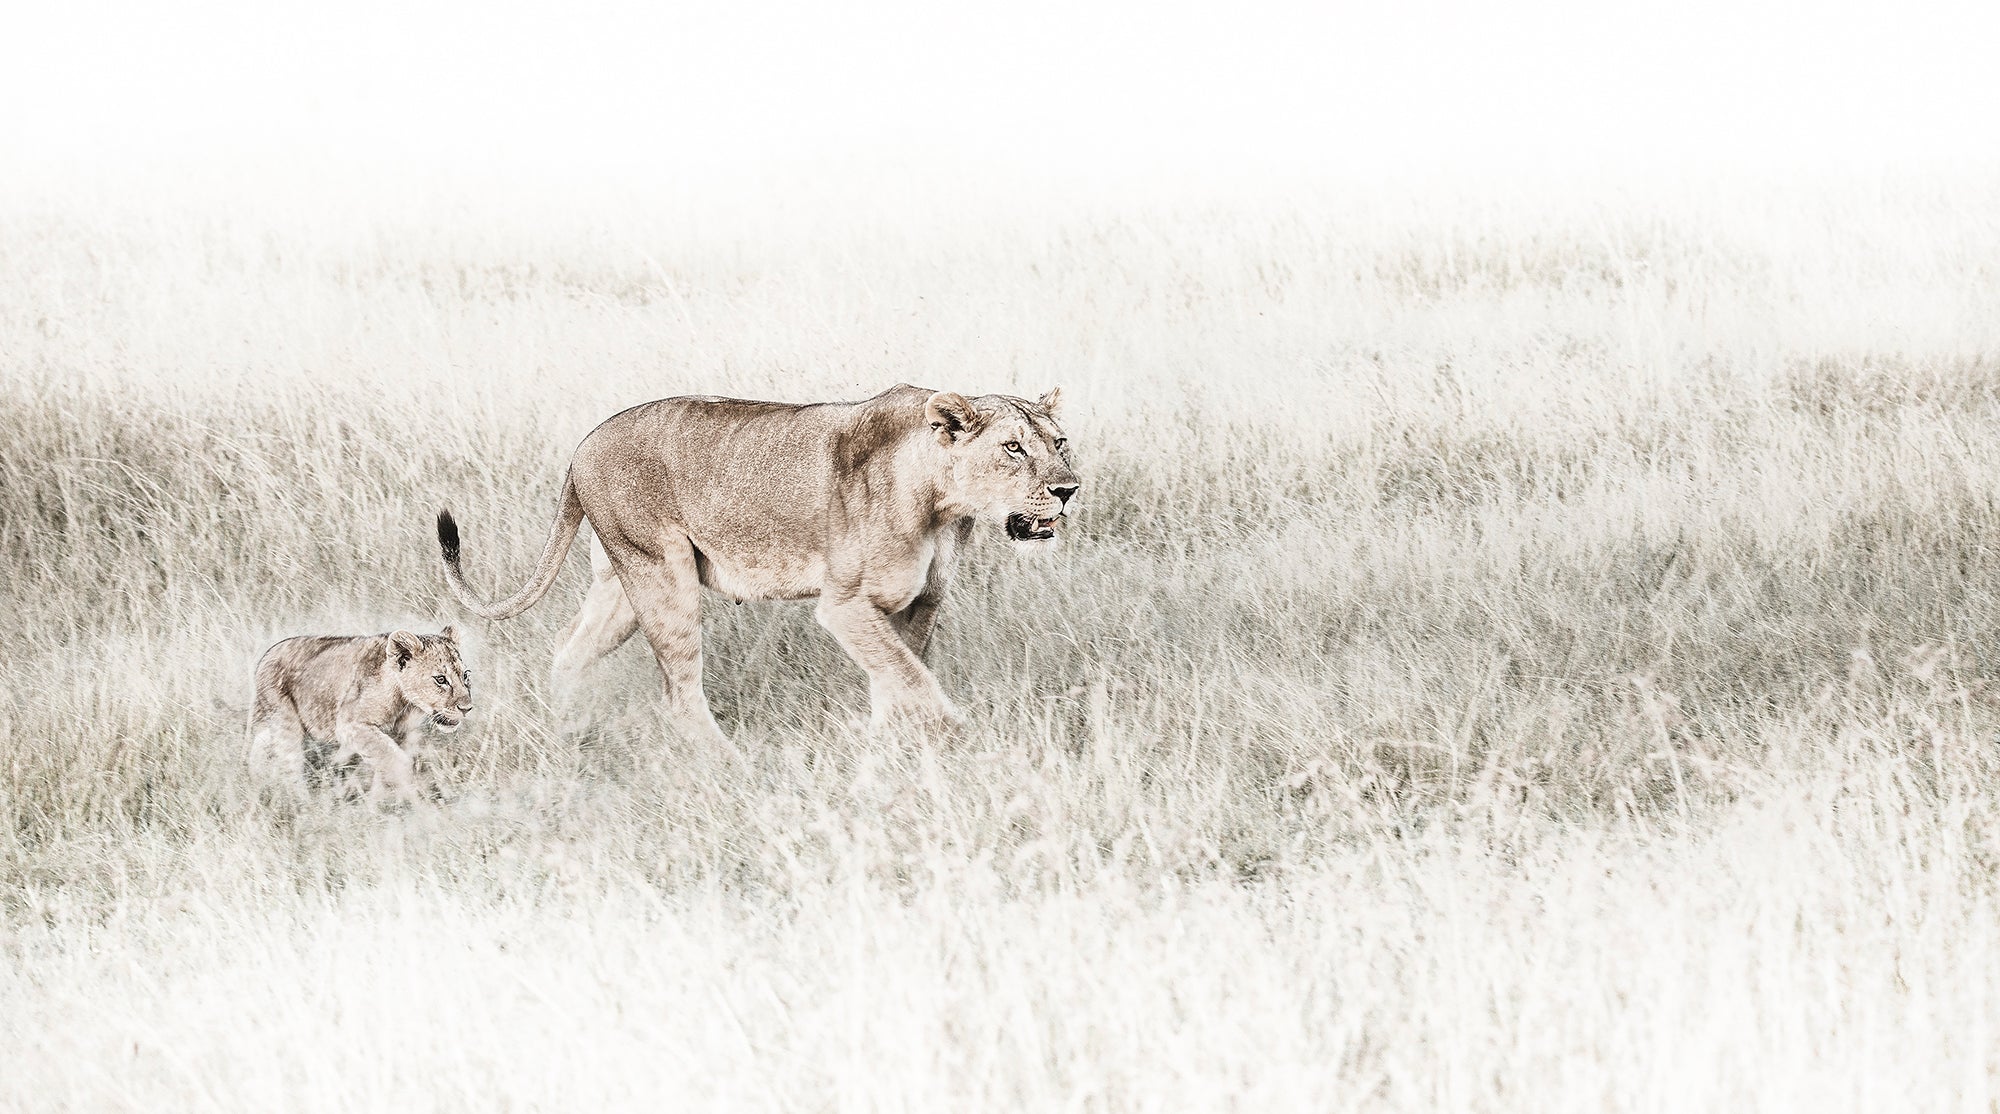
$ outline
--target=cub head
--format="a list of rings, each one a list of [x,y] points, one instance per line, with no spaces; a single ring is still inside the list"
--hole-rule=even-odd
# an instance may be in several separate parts
[[[1046,546],[1056,543],[1058,526],[1081,484],[1072,466],[1067,440],[1055,419],[1060,399],[1059,388],[1032,402],[1004,395],[986,395],[970,400],[954,392],[938,392],[929,398],[924,416],[932,432],[951,458],[948,501],[973,515],[1001,523],[1010,539],[1019,545]]]
[[[447,626],[438,634],[417,634],[400,629],[389,636],[390,665],[401,694],[411,704],[429,713],[433,725],[444,732],[455,731],[472,708],[469,671],[463,665],[454,627]]]

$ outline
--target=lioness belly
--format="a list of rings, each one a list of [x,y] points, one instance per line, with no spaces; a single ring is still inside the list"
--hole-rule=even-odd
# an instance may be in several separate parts
[[[825,578],[825,562],[816,556],[792,561],[752,561],[734,560],[697,550],[696,560],[698,575],[703,586],[730,598],[741,600],[771,599],[794,600],[813,598],[819,595]]]

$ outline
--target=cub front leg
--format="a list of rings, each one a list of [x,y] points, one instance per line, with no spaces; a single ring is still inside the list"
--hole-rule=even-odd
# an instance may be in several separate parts
[[[935,678],[907,642],[890,615],[862,596],[822,596],[815,615],[848,654],[870,675],[871,722],[878,727],[900,718],[960,725],[964,719],[945,696]]]
[[[413,762],[421,756],[425,760],[412,785],[423,798],[434,803],[440,803],[446,798],[438,776],[437,759],[425,741],[425,730],[431,719],[430,714],[419,708],[411,708],[386,730],[392,739]]]
[[[350,721],[339,725],[336,732],[341,755],[359,754],[368,762],[373,776],[370,794],[378,797],[386,791],[400,799],[414,799],[416,793],[413,758],[392,735],[371,724]]]

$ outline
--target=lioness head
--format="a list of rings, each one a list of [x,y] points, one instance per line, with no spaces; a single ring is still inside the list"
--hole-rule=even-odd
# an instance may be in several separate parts
[[[1054,419],[1061,395],[1057,388],[1033,402],[1002,395],[986,395],[970,400],[954,392],[933,393],[926,406],[926,419],[937,440],[951,455],[949,499],[977,516],[1002,523],[1009,538],[1020,544],[1054,544],[1058,526],[1081,484],[1072,467],[1066,438]]]
[[[391,660],[400,693],[409,703],[428,712],[435,728],[447,732],[456,730],[472,707],[470,676],[461,659],[454,626],[446,626],[441,633],[419,635],[401,629],[389,635]]]

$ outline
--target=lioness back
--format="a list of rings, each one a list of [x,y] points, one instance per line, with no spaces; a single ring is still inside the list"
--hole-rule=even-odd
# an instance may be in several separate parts
[[[579,444],[570,467],[593,523],[601,530],[616,525],[616,500],[591,496],[636,488],[647,490],[653,499],[649,511],[688,527],[698,548],[755,552],[761,562],[789,551],[818,549],[838,475],[831,448],[853,404],[789,404],[702,397],[664,399],[628,409],[604,421]]]

